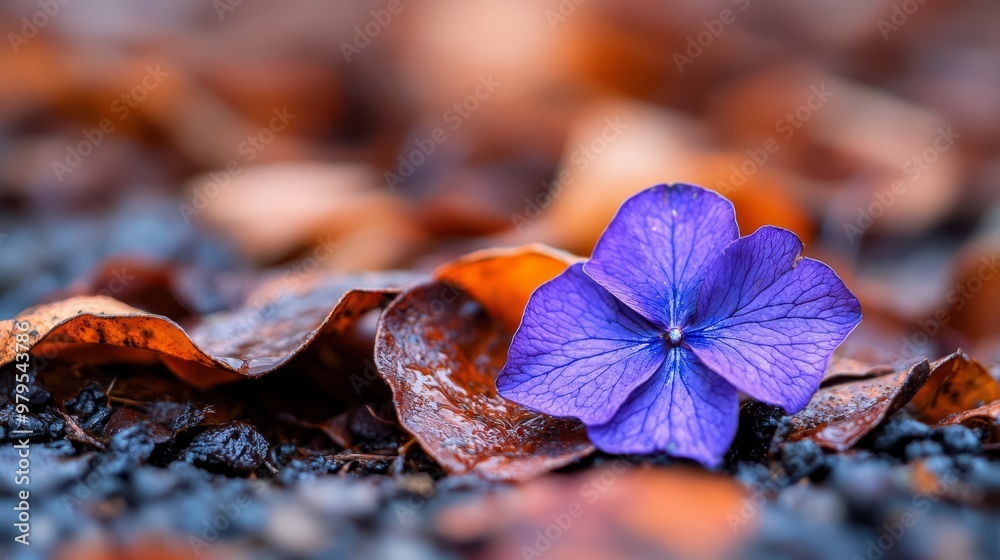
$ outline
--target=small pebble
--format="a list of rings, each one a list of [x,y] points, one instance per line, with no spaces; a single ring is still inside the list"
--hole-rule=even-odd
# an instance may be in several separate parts
[[[186,451],[185,458],[188,462],[200,464],[211,467],[218,467],[244,473],[248,473],[260,467],[267,455],[268,443],[260,433],[251,425],[243,422],[230,422],[208,428],[194,439]]]

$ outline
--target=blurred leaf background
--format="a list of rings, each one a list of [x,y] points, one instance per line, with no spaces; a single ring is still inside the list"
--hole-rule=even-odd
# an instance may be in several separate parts
[[[191,312],[225,308],[234,273],[293,261],[333,246],[318,266],[345,271],[432,267],[476,248],[540,241],[586,256],[622,199],[654,183],[684,181],[714,188],[734,200],[744,234],[768,222],[790,228],[807,241],[807,253],[830,261],[862,299],[867,320],[848,345],[847,354],[884,362],[962,346],[985,359],[1000,357],[1000,282],[995,282],[1000,241],[1000,5],[987,1],[852,0],[815,2],[723,0],[658,3],[600,0],[475,2],[398,0],[363,2],[299,0],[277,3],[231,0],[200,2],[10,0],[0,6],[0,242],[0,315],[6,317],[59,293],[97,291],[88,279],[107,273],[108,258],[127,259],[119,274],[128,278],[135,263],[195,270],[204,295]]]

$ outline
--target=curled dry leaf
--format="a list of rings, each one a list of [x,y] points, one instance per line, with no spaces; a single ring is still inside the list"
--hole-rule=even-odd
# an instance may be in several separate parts
[[[772,445],[772,449],[782,443],[810,439],[821,447],[835,451],[843,451],[851,447],[881,423],[884,419],[907,403],[926,382],[932,371],[926,359],[901,372],[821,388],[802,411],[787,418],[779,428]]]
[[[593,451],[582,425],[577,420],[556,418],[528,410],[498,396],[494,379],[505,361],[512,334],[510,323],[515,312],[519,318],[532,287],[523,280],[508,292],[501,289],[512,281],[512,274],[524,273],[540,283],[564,269],[570,261],[533,246],[519,250],[484,253],[439,270],[439,275],[460,280],[472,293],[440,280],[406,290],[384,311],[377,334],[375,354],[379,372],[392,388],[398,420],[450,474],[474,472],[488,479],[523,480],[575,461]],[[489,313],[490,308],[499,310],[500,318]],[[483,300],[478,302],[472,294],[482,294]]]
[[[28,309],[12,320],[0,321],[0,367],[15,359],[14,326],[26,322],[29,326],[27,348],[46,359],[86,356],[99,361],[129,361],[156,356],[178,376],[196,386],[205,387],[228,381],[265,374],[281,366],[306,347],[320,334],[334,334],[346,331],[364,314],[382,305],[399,291],[393,287],[406,283],[408,277],[397,274],[371,274],[346,277],[315,274],[311,275],[278,275],[263,283],[236,309],[202,317],[186,329],[166,317],[145,312],[105,296],[76,297]]]
[[[971,410],[962,411],[948,416],[937,422],[936,426],[941,426],[959,424],[971,428],[976,428],[984,430],[988,437],[988,441],[995,443],[1000,441],[1000,400],[996,400],[990,403]]]
[[[931,364],[931,374],[927,382],[913,398],[908,405],[927,421],[931,423],[939,421],[950,415],[976,408],[1000,398],[1000,385],[982,364],[968,357],[965,353],[959,351]]]

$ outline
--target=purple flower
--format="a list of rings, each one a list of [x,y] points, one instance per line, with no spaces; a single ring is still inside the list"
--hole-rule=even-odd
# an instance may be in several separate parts
[[[803,409],[817,389],[831,355],[861,320],[860,304],[828,265],[800,256],[803,246],[794,233],[769,225],[740,238],[732,204],[719,195],[691,184],[658,185],[627,199],[601,237],[589,262],[574,265],[533,293],[509,350],[508,360],[497,379],[498,393],[515,402],[550,415],[580,418],[595,446],[609,453],[650,453],[658,450],[717,466],[735,436],[739,409],[738,391],[793,413]]]

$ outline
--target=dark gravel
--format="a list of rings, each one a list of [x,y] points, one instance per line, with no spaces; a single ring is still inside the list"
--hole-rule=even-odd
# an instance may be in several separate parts
[[[306,408],[265,412],[255,403],[277,390],[266,383],[243,384],[196,394],[159,369],[140,372],[154,392],[116,369],[88,370],[88,382],[54,367],[31,386],[32,547],[8,551],[12,558],[49,558],[58,551],[84,551],[116,546],[142,558],[151,542],[181,558],[211,558],[220,545],[233,558],[492,558],[498,543],[531,539],[515,525],[458,540],[441,535],[437,514],[460,502],[489,500],[502,485],[467,477],[449,478],[415,445],[398,455],[408,438],[394,423],[387,403],[348,407],[322,422]],[[738,549],[742,558],[919,559],[1000,558],[1000,542],[994,530],[1000,520],[1000,463],[983,445],[981,432],[960,426],[932,428],[899,411],[851,451],[832,455],[807,440],[781,445],[772,456],[767,452],[782,412],[757,402],[744,405],[740,435],[723,468],[754,495],[752,538]],[[9,370],[0,373],[0,436],[7,437],[13,412]],[[598,454],[549,477],[573,476],[618,460]],[[15,504],[13,479],[0,477],[0,510],[11,511]],[[17,458],[11,440],[0,445],[0,470],[13,473]],[[670,465],[680,460],[632,457],[627,461],[636,465]],[[104,391],[114,378],[131,388],[129,398]],[[16,529],[0,523],[0,542],[11,543]],[[351,441],[352,449],[343,449],[335,441]]]

